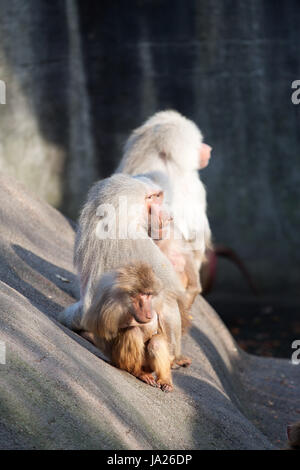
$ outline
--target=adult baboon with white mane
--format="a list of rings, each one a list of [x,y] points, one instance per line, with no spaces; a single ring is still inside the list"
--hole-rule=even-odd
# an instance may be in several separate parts
[[[179,251],[192,255],[194,267],[194,276],[198,281],[197,292],[201,291],[199,280],[199,270],[205,257],[205,253],[211,246],[211,233],[206,212],[206,192],[204,186],[199,177],[198,170],[207,167],[210,157],[211,147],[203,143],[203,137],[196,124],[176,111],[170,110],[158,112],[148,119],[144,124],[133,131],[125,144],[123,157],[119,166],[116,171],[133,175],[137,174],[153,172],[150,177],[164,188],[174,217],[175,227],[175,238],[182,238],[182,242],[177,243]]]
[[[145,263],[152,268],[154,274],[162,284],[161,296],[163,300],[160,314],[164,320],[166,334],[169,344],[171,361],[180,365],[188,365],[190,360],[181,356],[181,335],[182,327],[189,322],[185,306],[185,293],[171,264],[156,245],[149,235],[156,231],[156,238],[161,239],[164,230],[169,223],[170,217],[167,211],[163,206],[163,194],[160,188],[152,181],[142,176],[132,177],[121,173],[96,183],[89,192],[88,197],[81,214],[76,239],[74,260],[79,276],[81,296],[80,301],[67,308],[62,314],[60,320],[71,329],[80,330],[85,323],[85,315],[92,310],[97,314],[97,309],[93,309],[92,300],[97,297],[97,290],[103,274],[125,267],[133,263]]]

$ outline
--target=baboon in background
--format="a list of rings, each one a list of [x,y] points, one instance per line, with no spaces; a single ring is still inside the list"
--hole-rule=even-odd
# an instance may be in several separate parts
[[[187,309],[190,309],[196,297],[200,292],[199,283],[199,273],[195,269],[195,264],[193,256],[193,253],[187,252],[182,242],[175,240],[162,239],[155,242],[162,252],[170,261],[185,291],[186,305]]]
[[[113,271],[133,263],[142,262],[150,266],[162,286],[161,291],[162,305],[159,311],[164,323],[165,333],[168,340],[171,363],[185,366],[190,364],[190,359],[181,356],[181,337],[182,329],[188,325],[189,321],[185,300],[185,292],[170,262],[163,254],[149,235],[154,229],[159,240],[170,221],[170,216],[166,208],[161,204],[162,196],[162,190],[152,181],[144,177],[133,177],[123,174],[117,174],[95,184],[89,192],[87,200],[81,213],[75,244],[74,260],[79,276],[81,296],[80,301],[67,308],[62,314],[60,320],[71,329],[82,329],[82,319],[87,312],[95,311],[93,304],[100,280],[103,274]]]
[[[197,280],[195,295],[201,291],[199,272],[201,265],[205,258],[205,253],[211,246],[211,233],[207,216],[206,192],[204,186],[199,177],[198,170],[206,167],[209,163],[211,147],[203,143],[203,137],[195,123],[175,111],[169,110],[159,112],[148,119],[144,124],[133,131],[125,145],[123,157],[116,171],[133,175],[153,172],[153,179],[161,185],[164,189],[174,217],[174,230],[176,239],[181,238],[181,242],[177,241],[177,250],[182,252],[184,257],[188,253],[192,256],[187,263],[191,268],[190,263],[192,259],[193,278]],[[167,184],[167,189],[164,185],[163,178]]]

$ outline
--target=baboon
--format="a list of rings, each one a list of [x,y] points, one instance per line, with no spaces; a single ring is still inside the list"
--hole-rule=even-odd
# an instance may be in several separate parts
[[[189,252],[191,256],[188,263],[190,268],[188,273],[193,272],[191,284],[196,279],[195,295],[201,292],[199,273],[201,265],[205,259],[205,254],[211,247],[211,232],[206,212],[207,205],[205,188],[198,175],[198,170],[207,167],[210,157],[211,147],[204,143],[202,135],[195,123],[175,111],[170,110],[159,112],[150,117],[144,124],[133,131],[125,144],[123,157],[119,166],[116,171],[132,175],[147,173],[163,186],[162,181],[164,176],[166,196],[170,204],[172,213],[174,217],[174,238],[183,240],[181,244],[178,243],[177,249],[181,249],[184,257]]]
[[[143,262],[150,266],[162,286],[160,296],[162,300],[160,311],[164,324],[165,334],[167,338],[171,363],[185,366],[190,364],[190,359],[181,356],[181,338],[182,330],[188,326],[189,320],[185,297],[185,292],[170,262],[163,254],[149,235],[154,232],[158,240],[162,237],[171,219],[167,209],[161,202],[163,195],[162,191],[153,181],[142,176],[133,177],[123,174],[116,174],[95,184],[89,192],[87,201],[82,210],[75,242],[74,263],[79,275],[81,297],[79,301],[66,309],[61,316],[61,322],[72,329],[82,330],[82,320],[88,312],[94,311],[95,295],[98,289],[98,285],[102,275],[134,263]]]
[[[89,334],[84,336],[95,344],[111,361],[115,366],[127,371],[148,384],[160,388],[167,393],[173,389],[171,374],[171,360],[164,323],[163,312],[163,300],[160,295],[161,289],[161,284],[155,276],[151,267],[144,263],[136,262],[103,275],[93,296],[91,306],[83,316],[81,326]],[[156,373],[156,378],[153,377],[152,372]]]

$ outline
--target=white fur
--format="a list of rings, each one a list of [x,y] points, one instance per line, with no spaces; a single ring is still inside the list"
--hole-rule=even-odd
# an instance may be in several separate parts
[[[186,241],[195,241],[195,247],[202,252],[210,243],[211,234],[206,212],[206,191],[198,173],[200,151],[203,139],[201,132],[193,122],[175,111],[168,110],[159,112],[152,116],[141,126],[133,131],[125,145],[123,158],[117,170],[119,172],[131,174],[155,172],[153,180],[160,184],[165,189],[177,230]],[[168,177],[168,184],[159,177],[160,172]]]

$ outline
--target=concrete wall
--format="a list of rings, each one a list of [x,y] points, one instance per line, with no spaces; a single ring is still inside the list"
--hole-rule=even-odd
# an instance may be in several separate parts
[[[194,119],[204,132],[206,140],[213,145],[213,160],[202,176],[208,191],[209,214],[216,242],[222,242],[234,248],[247,263],[263,292],[297,295],[300,290],[300,203],[300,105],[296,106],[291,103],[291,82],[300,78],[300,7],[298,1],[170,0],[101,1],[77,2],[72,0],[47,2],[13,0],[9,2],[2,0],[0,6],[0,78],[7,84],[7,104],[0,106],[0,168],[22,180],[35,192],[75,219],[91,181],[109,175],[117,164],[124,141],[131,130],[156,110],[172,107]],[[220,272],[219,288],[235,292],[246,292],[248,288],[235,269],[223,261]]]

